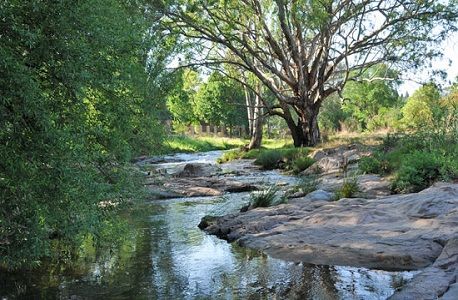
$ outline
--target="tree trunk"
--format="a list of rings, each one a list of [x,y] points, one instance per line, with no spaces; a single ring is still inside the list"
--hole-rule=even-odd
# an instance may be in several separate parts
[[[263,118],[264,120],[263,113],[262,102],[259,96],[257,94],[255,97],[254,113],[254,117],[252,125],[252,131],[250,136],[251,138],[248,147],[249,150],[254,149],[260,148],[262,142],[263,130]]]
[[[248,122],[249,126],[248,131],[249,129],[249,135],[252,136],[254,129],[254,117],[255,119],[254,105],[251,100],[251,96],[249,90],[248,92],[248,88],[244,87],[245,96]]]
[[[299,116],[297,124],[293,120],[288,121],[287,119],[287,124],[291,132],[295,148],[296,147],[304,147],[314,146],[320,142],[320,133],[318,123],[318,115],[319,109],[311,110],[305,112]]]

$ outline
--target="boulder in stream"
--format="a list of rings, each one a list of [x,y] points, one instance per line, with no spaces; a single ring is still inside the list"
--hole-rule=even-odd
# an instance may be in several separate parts
[[[184,166],[184,167],[182,171],[179,172],[174,176],[179,177],[207,177],[214,176],[221,172],[221,168],[213,164],[205,163],[189,163]]]

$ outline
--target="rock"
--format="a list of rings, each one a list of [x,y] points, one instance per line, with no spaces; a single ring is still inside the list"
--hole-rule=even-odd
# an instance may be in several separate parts
[[[169,199],[182,197],[182,194],[177,193],[170,191],[162,190],[155,188],[151,188],[153,189],[149,189],[149,199]]]
[[[217,196],[227,192],[235,193],[240,192],[252,191],[257,189],[254,185],[216,177],[188,177],[186,178],[171,178],[168,182],[164,183],[162,188],[164,188],[169,191],[188,197],[209,196]]]
[[[207,227],[214,223],[216,219],[216,217],[212,216],[204,216],[201,220],[201,221],[198,225],[199,228],[202,229]]]
[[[208,177],[213,176],[220,172],[221,172],[221,168],[218,167],[212,164],[200,163],[190,163],[185,165],[182,171],[177,173],[175,176],[178,177]]]
[[[458,283],[455,283],[451,285],[447,291],[440,299],[445,300],[457,300],[458,298]]]
[[[303,197],[294,199],[293,201],[295,202],[302,201],[332,201],[334,197],[334,193],[329,192],[324,190],[316,190],[310,193],[309,193]]]
[[[317,190],[307,194],[304,198],[304,200],[319,201],[330,201],[333,199],[334,195],[334,193],[322,190]]]
[[[390,183],[387,179],[382,177],[378,175],[368,174],[357,176],[357,181],[360,192],[359,197],[367,198],[369,199],[378,197],[382,196],[386,196],[391,194]],[[342,186],[344,182],[344,178],[339,174],[329,174],[320,177],[320,183],[318,184],[318,188],[323,190],[330,191],[334,191],[338,190]]]
[[[353,165],[360,160],[361,157],[370,155],[370,152],[366,150],[362,150],[363,146],[358,144],[354,144],[346,146],[341,146],[334,148],[324,149],[318,150],[311,154],[311,156],[316,162],[303,172],[303,175],[320,174],[331,174],[338,173],[342,172],[344,168],[348,169],[350,165]]]
[[[291,199],[302,198],[306,196],[307,195],[306,193],[301,191],[296,191],[298,192],[295,192],[286,196],[288,197],[286,198]]]
[[[390,298],[392,300],[396,300],[437,299],[447,291],[449,291],[449,295],[445,297],[458,296],[458,289],[456,286],[456,273],[458,269],[458,239],[451,239],[446,244],[441,253],[432,266],[427,268],[417,275],[409,282],[405,285]],[[449,288],[450,284],[455,284],[454,291]],[[449,299],[458,299],[457,297]]]
[[[315,264],[352,266],[390,270],[414,270],[431,266],[443,251],[443,244],[458,235],[458,184],[438,184],[420,193],[404,195],[394,195],[376,199],[346,199],[336,202],[314,201],[296,201],[274,207],[253,209],[246,212],[216,218],[215,223],[205,228],[208,233],[216,235],[229,241],[237,241],[241,246],[262,250],[274,257],[292,261],[301,261]],[[446,263],[441,263],[439,269],[429,270],[427,274],[437,273],[438,278],[443,278],[441,271]]]
[[[310,153],[310,157],[314,159],[315,161],[319,161],[320,160],[328,155],[325,151],[321,150],[315,150],[311,155]]]

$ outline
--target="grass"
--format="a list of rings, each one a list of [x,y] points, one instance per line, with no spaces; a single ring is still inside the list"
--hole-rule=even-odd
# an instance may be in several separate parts
[[[294,174],[298,174],[310,167],[315,161],[315,160],[310,157],[306,156],[302,156],[295,159],[291,162],[291,167]]]
[[[277,194],[279,190],[277,186],[272,186],[267,189],[262,191],[254,192],[250,195],[250,208],[264,207],[268,207],[281,204],[286,203],[287,200],[286,197],[279,197]]]
[[[229,151],[225,153],[218,159],[218,163],[223,163],[237,159],[255,159],[254,163],[261,166],[264,169],[269,170],[278,168],[283,169],[291,170],[296,174],[304,170],[312,164],[315,161],[307,156],[310,151],[310,148],[296,148],[291,145],[282,143],[272,143],[268,146],[275,146],[282,145],[281,148],[264,148],[247,151],[240,149]]]
[[[340,132],[337,134],[324,138],[324,141],[317,145],[316,148],[334,148],[343,145],[347,145],[357,143],[368,146],[376,146],[381,144],[386,136],[388,132],[385,130],[382,131],[362,133],[360,132]]]
[[[352,198],[356,196],[356,195],[360,190],[357,180],[357,176],[353,176],[355,177],[344,178],[344,181],[342,185],[335,193],[335,201],[339,200],[343,198]]]
[[[226,150],[236,148],[244,145],[249,141],[242,139],[237,138],[215,137],[196,137],[180,136],[176,135],[170,137],[165,141],[161,153],[195,152],[203,152],[215,150]]]
[[[304,194],[308,194],[318,189],[319,181],[318,176],[314,175],[310,175],[308,176],[301,177],[297,186]]]

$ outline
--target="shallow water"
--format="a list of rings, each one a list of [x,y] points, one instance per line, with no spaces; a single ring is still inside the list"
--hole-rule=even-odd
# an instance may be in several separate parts
[[[348,267],[318,266],[301,263],[288,262],[272,258],[257,251],[242,248],[206,234],[196,227],[204,215],[222,215],[235,212],[248,202],[248,192],[215,197],[182,198],[152,201],[143,205],[129,215],[139,233],[133,246],[121,249],[115,249],[92,259],[76,261],[71,269],[63,268],[45,269],[26,273],[0,274],[0,299],[21,298],[102,299],[385,299],[393,293],[395,288],[413,276],[413,272],[387,272]],[[234,177],[247,182],[292,184],[296,180],[275,171],[263,172],[252,169],[250,174],[239,174]],[[184,163],[192,161],[213,163],[221,152],[213,152],[201,155],[177,155],[173,164],[162,163],[158,167],[170,170]],[[241,170],[242,163],[225,166],[225,171]]]

